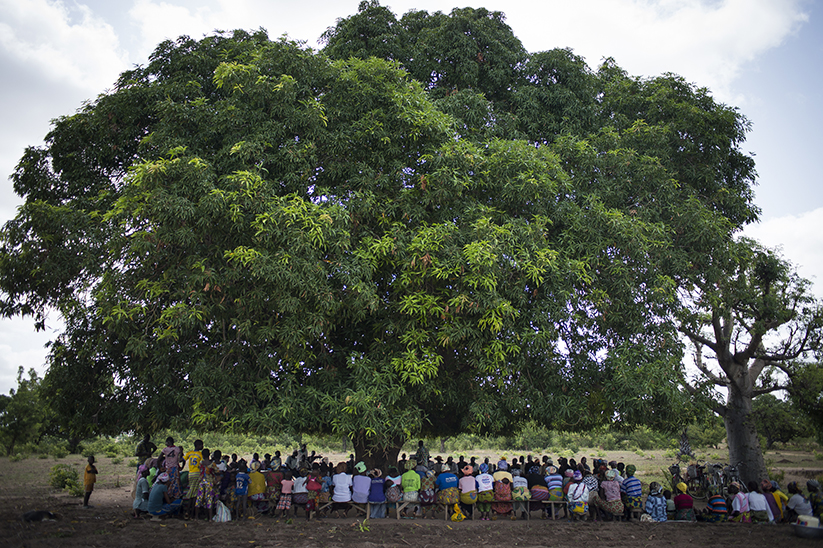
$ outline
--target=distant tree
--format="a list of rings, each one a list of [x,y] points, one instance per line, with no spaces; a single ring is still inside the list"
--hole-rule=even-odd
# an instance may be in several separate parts
[[[789,400],[796,409],[808,418],[808,426],[813,429],[819,440],[823,441],[823,366],[818,362],[795,363],[795,373],[790,379],[788,387]]]
[[[34,369],[29,369],[28,378],[24,377],[24,369],[21,365],[18,370],[17,381],[17,389],[12,389],[9,395],[0,395],[0,441],[7,455],[13,455],[15,447],[21,444],[38,439],[40,435],[41,422],[43,415],[42,403],[38,394],[41,380]]]
[[[687,427],[687,435],[692,446],[697,447],[710,447],[717,448],[720,443],[726,438],[726,430],[722,419],[717,415],[712,413],[706,418],[702,420],[694,422]]]
[[[717,397],[709,405],[724,419],[731,462],[745,462],[742,474],[744,481],[758,480],[768,476],[758,437],[757,422],[753,413],[753,401],[758,397],[789,388],[791,379],[800,371],[796,364],[820,350],[823,337],[823,309],[810,290],[810,282],[799,277],[793,267],[775,252],[764,248],[747,239],[740,239],[730,244],[726,253],[719,249],[685,300],[689,305],[681,319],[680,329],[696,346],[695,362],[701,373],[699,381],[703,386],[687,386],[695,395],[706,394],[709,387],[718,387],[725,390],[725,398]]]
[[[771,449],[775,443],[787,443],[796,438],[809,436],[811,429],[807,417],[789,402],[779,399],[772,394],[764,394],[754,399],[752,407],[752,416],[758,432],[766,441],[766,449]]]

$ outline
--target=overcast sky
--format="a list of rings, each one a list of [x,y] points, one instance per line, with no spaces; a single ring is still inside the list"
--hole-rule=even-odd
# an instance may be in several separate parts
[[[632,75],[653,76],[670,71],[709,89],[719,101],[739,108],[754,124],[744,149],[755,154],[758,172],[757,203],[762,209],[761,222],[745,231],[769,247],[782,246],[785,256],[798,266],[802,275],[815,281],[815,292],[823,297],[823,196],[819,163],[823,120],[823,6],[810,0],[482,0],[474,1],[381,1],[399,17],[411,9],[449,12],[456,7],[483,7],[504,12],[513,31],[530,53],[569,46],[595,69],[604,57],[611,57]],[[0,223],[13,217],[20,202],[7,179],[26,146],[41,144],[52,119],[72,112],[110,87],[121,71],[145,62],[158,42],[185,34],[197,39],[216,30],[265,28],[273,39],[285,34],[318,49],[317,38],[339,18],[356,13],[360,0],[215,0],[209,1],[155,0],[0,0],[0,92],[3,106],[0,127]],[[0,394],[16,386],[15,378],[18,365],[44,372],[45,344],[60,326],[55,317],[46,333],[35,334],[30,321],[0,320]]]

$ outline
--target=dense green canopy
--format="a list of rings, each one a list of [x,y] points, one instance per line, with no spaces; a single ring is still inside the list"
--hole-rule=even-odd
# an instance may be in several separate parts
[[[150,430],[166,426],[333,432],[352,437],[359,453],[379,458],[413,435],[504,431],[530,418],[557,428],[587,428],[596,424],[675,426],[689,420],[689,398],[675,386],[683,354],[672,318],[680,306],[677,294],[738,226],[757,217],[751,198],[754,162],[739,150],[748,123],[740,114],[675,76],[631,79],[610,60],[596,73],[568,49],[528,54],[497,11],[466,9],[443,13],[410,12],[400,20],[376,3],[363,2],[360,12],[327,31],[323,53],[285,40],[271,41],[262,30],[162,42],[145,66],[122,74],[113,91],[54,123],[45,147],[28,149],[12,179],[25,204],[3,230],[0,275],[3,313],[42,316],[53,306],[66,318],[66,330],[52,346],[50,376],[65,379],[65,397],[80,398],[70,379],[89,381],[89,394],[121,428]]]

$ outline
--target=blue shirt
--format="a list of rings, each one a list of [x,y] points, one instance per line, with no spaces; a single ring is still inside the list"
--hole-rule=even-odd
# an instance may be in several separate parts
[[[457,476],[449,472],[445,472],[440,474],[437,478],[436,483],[437,489],[441,491],[451,487],[458,488],[458,480]]]
[[[384,486],[386,480],[381,477],[377,477],[371,479],[369,494],[368,498],[369,502],[378,503],[382,503],[386,502]]]
[[[148,504],[148,512],[152,513],[162,511],[165,500],[164,496],[167,491],[167,485],[157,482],[150,490]]]
[[[663,522],[667,521],[667,502],[665,498],[661,496],[649,496],[646,501],[646,505],[645,509],[647,513],[651,515],[652,519],[657,522]]]
[[[250,483],[250,476],[246,473],[238,472],[236,476],[235,483],[235,495],[241,496],[243,495],[247,495],[248,491],[248,487]]]
[[[622,481],[621,488],[621,492],[622,492],[631,497],[642,497],[642,485],[639,479],[634,476],[631,476]]]

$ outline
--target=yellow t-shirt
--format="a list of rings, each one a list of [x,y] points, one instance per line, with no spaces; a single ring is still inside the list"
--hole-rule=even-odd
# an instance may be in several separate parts
[[[266,483],[265,476],[261,472],[255,471],[249,472],[249,477],[250,481],[248,489],[248,496],[252,496],[258,494],[265,493],[266,489]]]
[[[202,459],[202,452],[200,451],[193,450],[188,452],[184,455],[184,459],[187,464],[189,474],[195,475],[199,474],[200,470],[200,463]]]
[[[91,491],[96,481],[96,469],[93,465],[89,464],[85,467],[84,478],[84,486],[86,491]]]

